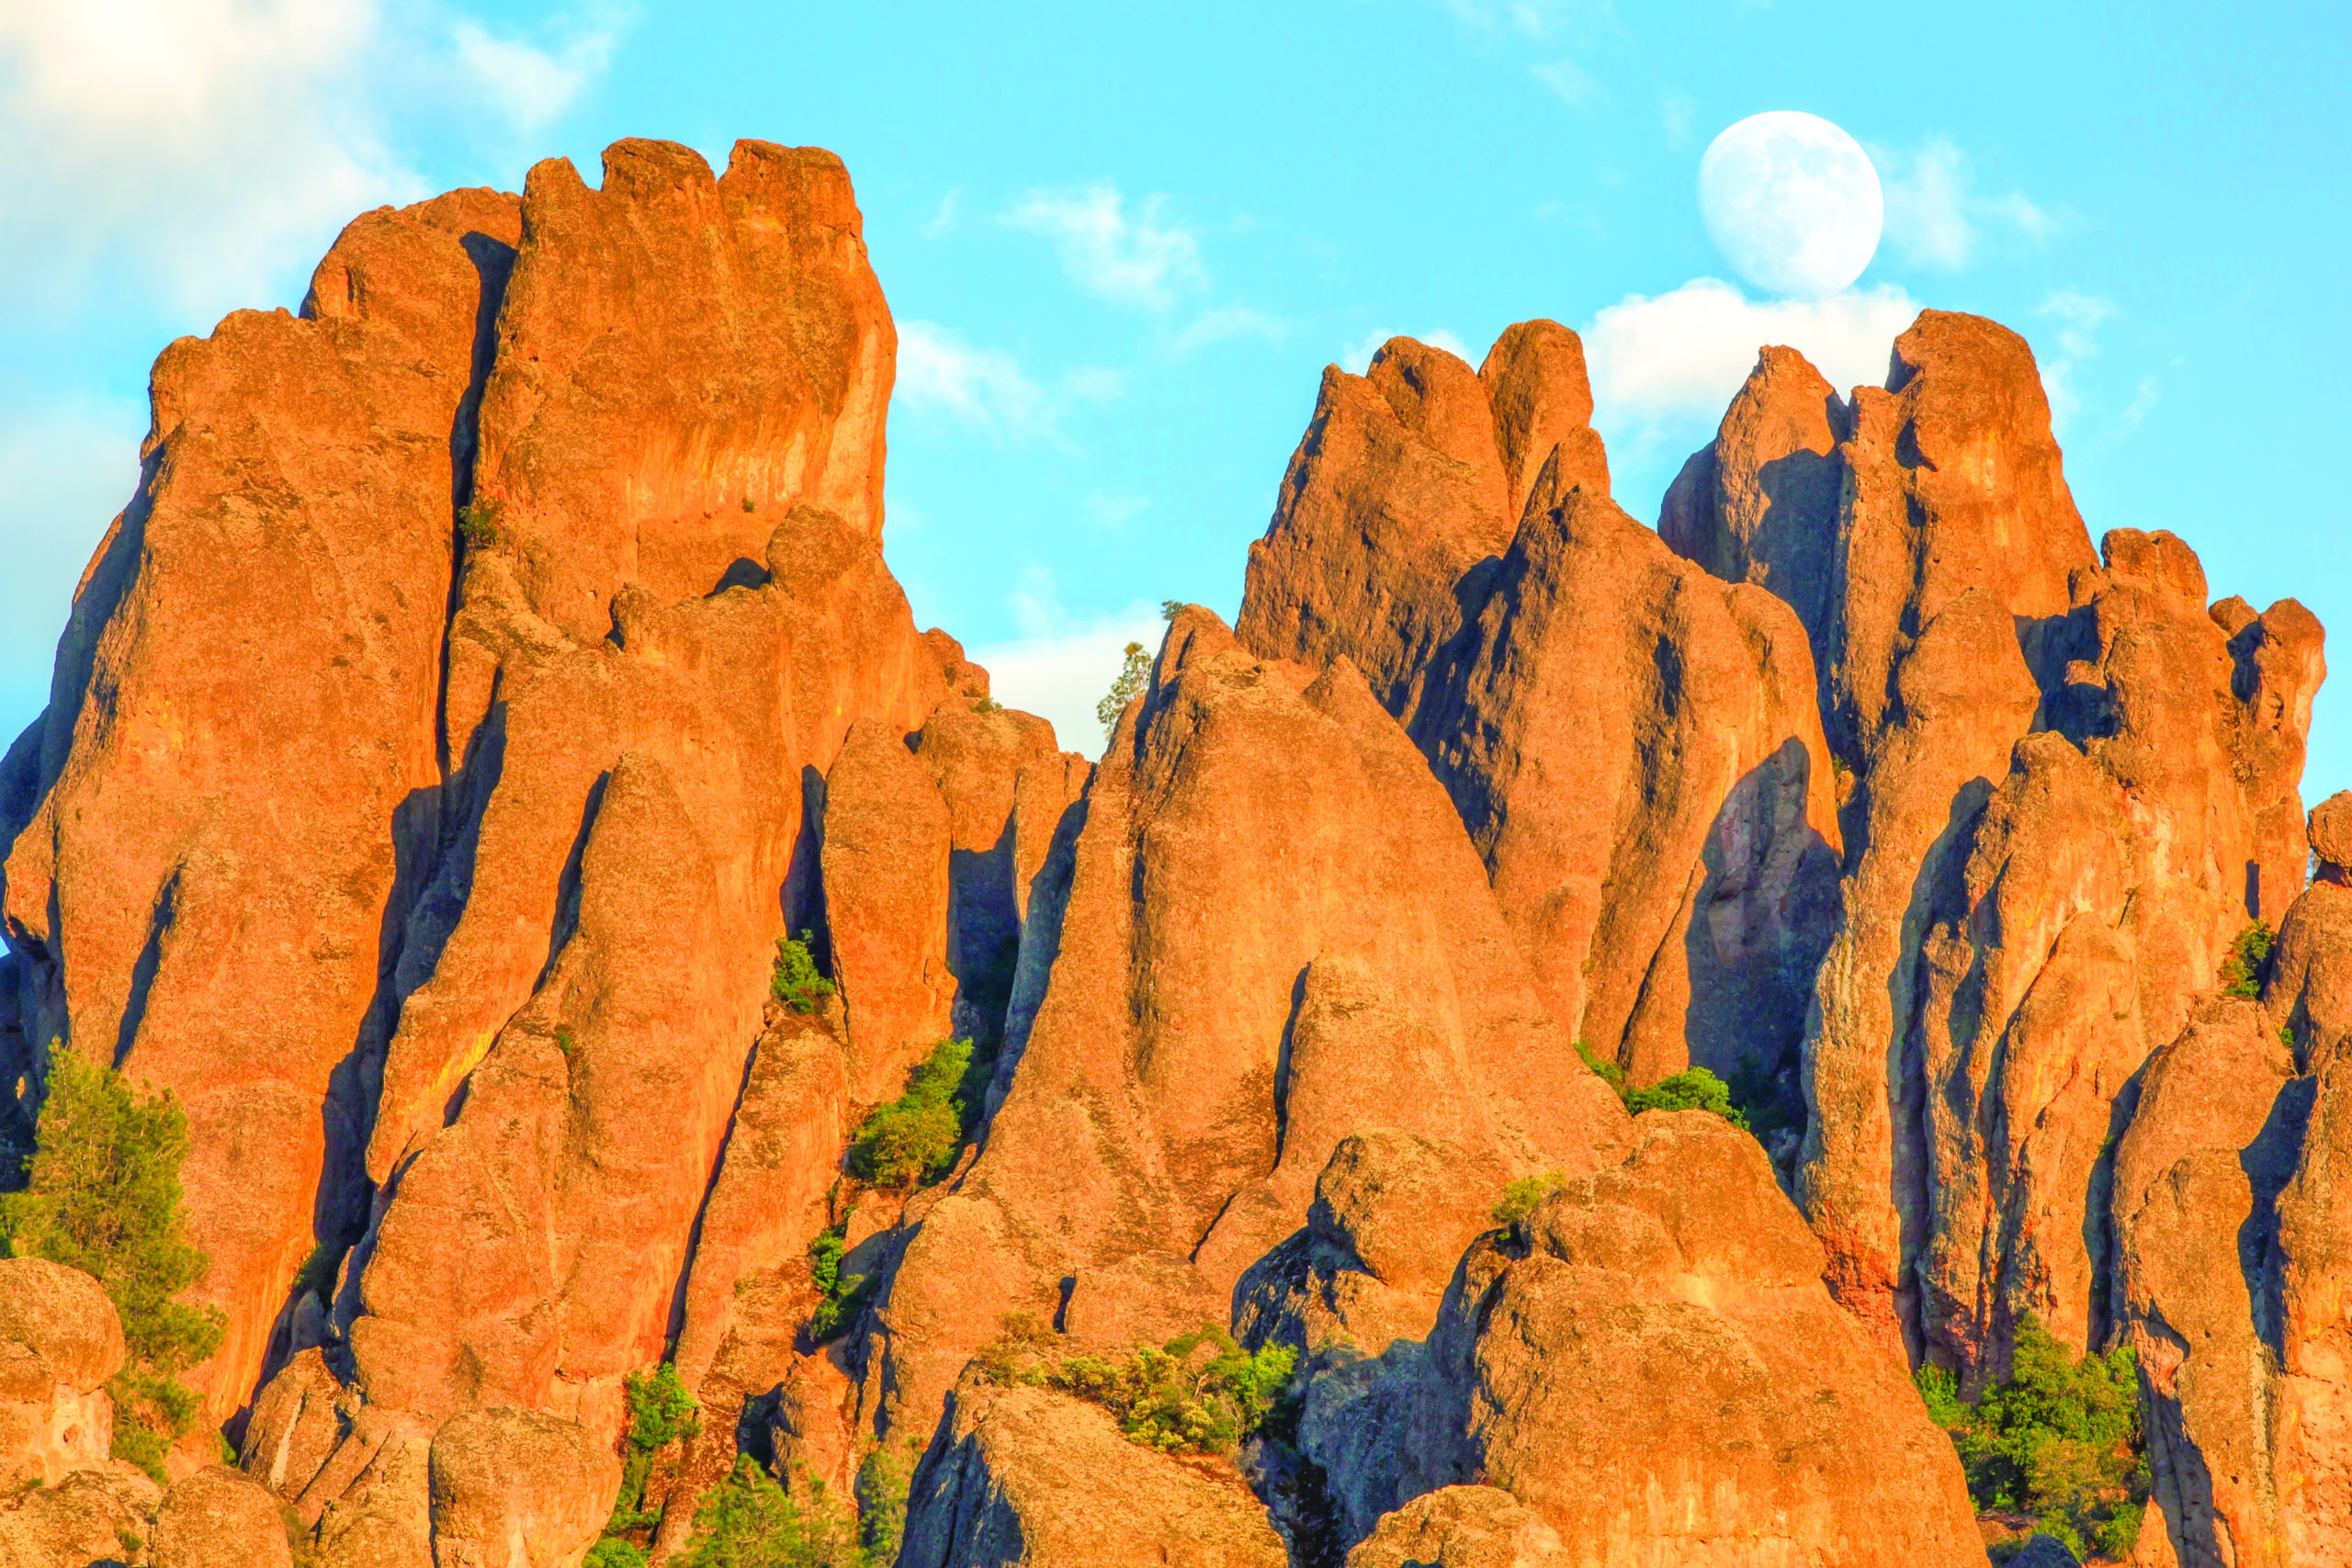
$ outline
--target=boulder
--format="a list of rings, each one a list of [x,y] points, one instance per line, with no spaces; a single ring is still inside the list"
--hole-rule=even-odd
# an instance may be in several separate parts
[[[146,1560],[152,1568],[217,1568],[232,1563],[252,1568],[292,1568],[293,1556],[278,1499],[268,1489],[235,1471],[215,1465],[201,1469],[175,1483],[164,1495],[155,1516]]]
[[[2352,874],[2352,789],[2336,792],[2310,811],[2307,831],[2312,856],[2334,882],[2344,883]]]
[[[1555,1530],[1502,1490],[1483,1484],[1441,1487],[1383,1517],[1375,1529],[1349,1553],[1345,1568],[1566,1568],[1571,1562]]]
[[[145,1544],[160,1497],[159,1489],[144,1474],[126,1465],[74,1469],[54,1484],[36,1484],[12,1489],[0,1503],[0,1562],[10,1568],[85,1568],[134,1561]]]
[[[1756,1142],[1706,1111],[1651,1111],[1636,1119],[1638,1145],[1621,1165],[1574,1177],[1515,1226],[1481,1236],[1462,1261],[1428,1347],[1395,1348],[1365,1374],[1310,1387],[1298,1441],[1326,1472],[1348,1539],[1376,1538],[1383,1517],[1416,1497],[1477,1482],[1504,1490],[1556,1533],[1569,1561],[1682,1561],[1699,1552],[1716,1563],[1977,1563],[1982,1552],[1957,1456],[1897,1365],[1834,1304],[1821,1284],[1822,1251],[1783,1195]]]
[[[0,1475],[11,1482],[57,1483],[73,1471],[107,1463],[113,1428],[112,1403],[104,1386],[125,1361],[125,1342],[116,1310],[95,1278],[76,1269],[33,1257],[0,1258]]]
[[[1219,1461],[1187,1463],[1134,1443],[1102,1409],[1041,1388],[996,1389],[969,1379],[956,1391],[948,1415],[913,1478],[905,1540],[899,1560],[903,1568],[960,1568],[964,1564],[1016,1562],[1037,1568],[1080,1568],[1147,1562],[1180,1568],[1283,1568],[1289,1560],[1283,1542],[1240,1477]]]
[[[537,1564],[575,1565],[602,1531],[620,1485],[622,1467],[610,1450],[575,1424],[535,1411],[493,1408],[467,1412],[449,1420],[432,1438],[429,1456],[434,1562],[492,1568],[537,1568]]]

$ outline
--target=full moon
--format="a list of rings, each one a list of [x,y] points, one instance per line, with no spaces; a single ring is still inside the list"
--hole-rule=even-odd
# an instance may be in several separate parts
[[[1743,118],[1717,135],[1699,164],[1698,192],[1702,219],[1712,241],[1746,280],[1770,292],[1815,299],[1838,292],[1859,277],[1875,252],[1883,230],[1883,198],[1878,175],[1864,150],[1839,127],[1815,115],[1778,110]]]

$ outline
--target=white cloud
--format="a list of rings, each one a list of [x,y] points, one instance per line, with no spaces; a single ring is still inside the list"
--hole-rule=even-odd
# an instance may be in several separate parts
[[[1899,255],[1917,265],[1954,271],[1970,265],[1988,231],[1996,231],[2040,243],[2056,227],[2052,217],[2018,191],[1996,196],[1979,195],[1967,155],[1948,138],[1938,136],[1913,152],[1874,147],[1870,153],[1881,175],[1885,204],[1884,240]]]
[[[2160,399],[2160,389],[2157,377],[2153,375],[2142,378],[2132,401],[2118,418],[2115,434],[2118,438],[2128,435],[2138,428],[2154,410]]]
[[[1097,491],[1089,493],[1083,500],[1082,509],[1085,519],[1090,525],[1107,533],[1124,532],[1125,525],[1147,511],[1150,504],[1149,498],[1138,495]]]
[[[48,675],[76,585],[107,525],[130,499],[138,481],[140,443],[147,423],[145,408],[130,401],[74,400],[40,412],[11,409],[0,422],[0,539],[6,539],[9,570],[0,576],[0,750],[37,714],[46,699]]]
[[[421,181],[390,150],[357,82],[379,28],[369,0],[113,0],[109,3],[0,5],[0,139],[21,151],[0,175],[0,203],[17,234],[40,233],[42,244],[11,243],[0,264],[0,287],[60,297],[79,293],[97,259],[133,258],[141,284],[209,318],[234,305],[254,304],[293,255],[315,256],[344,220],[372,206],[423,195]]]
[[[1122,670],[1125,646],[1135,641],[1156,652],[1166,628],[1157,605],[1138,600],[1115,612],[1069,612],[1061,605],[1053,574],[1042,566],[1031,565],[1010,601],[1020,633],[1013,638],[971,648],[967,656],[990,671],[991,696],[1008,705],[1039,715],[1053,724],[1060,746],[1098,757],[1107,740],[1093,711]]]
[[[1564,58],[1554,62],[1532,66],[1529,73],[1572,107],[1582,108],[1593,106],[1608,96],[1600,84],[1572,60]]]
[[[1023,372],[1016,359],[1005,352],[974,346],[954,331],[925,321],[899,322],[897,393],[910,404],[939,406],[967,423],[1000,435],[1024,437],[1050,431],[1054,415],[1045,390]]]
[[[165,301],[172,314],[205,326],[232,307],[273,303],[273,292],[294,288],[344,222],[368,208],[429,195],[424,180],[393,147],[395,120],[458,116],[489,103],[517,130],[538,130],[565,110],[610,57],[613,31],[582,31],[553,52],[500,35],[460,15],[430,31],[417,19],[389,23],[374,0],[85,0],[53,4],[0,3],[0,141],[23,152],[0,171],[0,208],[20,239],[0,254],[0,292],[57,305],[111,299],[123,287]]]
[[[1367,375],[1371,359],[1391,337],[1408,334],[1427,345],[1443,349],[1475,367],[1478,364],[1478,359],[1458,335],[1450,331],[1439,329],[1419,333],[1402,334],[1384,328],[1367,333],[1342,348],[1338,363],[1345,369],[1361,365],[1366,368],[1355,373]]]
[[[1180,357],[1222,342],[1247,337],[1272,343],[1282,342],[1288,334],[1289,323],[1279,317],[1237,304],[1212,308],[1168,339],[1167,352]]]
[[[1514,32],[1531,39],[1547,38],[1567,28],[1588,34],[1603,32],[1622,36],[1624,31],[1611,0],[1437,0],[1443,9],[1464,23],[1480,30]]]
[[[1750,301],[1734,286],[1704,276],[1655,299],[1634,295],[1602,310],[1581,330],[1596,400],[1596,420],[1624,428],[1662,422],[1716,421],[1750,372],[1760,346],[1782,344],[1797,348],[1838,387],[1883,383],[1893,340],[1915,320],[1920,306],[1897,288],[1883,285],[1815,300]]]
[[[1182,298],[1208,287],[1195,231],[1164,217],[1166,197],[1148,197],[1131,216],[1117,187],[1105,184],[1074,190],[1033,190],[1003,218],[1010,225],[1053,240],[1068,275],[1084,289],[1112,302],[1164,313]]]
[[[458,22],[452,34],[459,70],[473,86],[502,109],[518,130],[536,131],[560,118],[608,64],[616,39],[610,28],[582,33],[552,52],[519,39],[495,37],[475,22]]]
[[[2054,353],[2046,352],[2036,355],[2046,395],[2051,404],[2053,429],[2063,435],[2073,423],[2084,403],[2075,380],[2084,362],[2098,355],[2098,333],[2101,326],[2120,313],[2111,300],[2074,291],[2061,291],[2047,298],[2037,313],[2057,323]],[[2138,414],[2130,416],[2130,426],[2136,425],[2147,411],[2135,400]],[[2153,381],[2142,383],[2142,391],[2153,407]]]
[[[941,200],[933,217],[922,226],[922,232],[926,239],[936,240],[955,231],[959,222],[959,210],[962,192],[959,186],[950,189]]]

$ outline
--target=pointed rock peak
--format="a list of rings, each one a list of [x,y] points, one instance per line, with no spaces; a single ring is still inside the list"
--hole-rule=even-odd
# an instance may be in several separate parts
[[[2169,531],[2146,532],[2135,529],[2114,529],[2102,536],[2098,547],[2109,581],[2132,586],[2154,594],[2169,604],[2193,612],[2206,604],[2207,584],[2202,568],[2193,549]]]
[[[1891,394],[1918,392],[1964,427],[1974,424],[2043,441],[2050,441],[2050,408],[2035,358],[2024,337],[1993,321],[1970,314],[1927,310],[1894,341],[1886,388]]]
[[[1391,339],[1375,355],[1365,377],[1387,401],[1401,424],[1451,457],[1486,472],[1497,466],[1493,415],[1486,389],[1468,364],[1448,351],[1402,336]]]
[[[2352,789],[2336,792],[2310,812],[2307,829],[2309,846],[2329,881],[2342,882],[2352,876]]]
[[[604,184],[602,189],[605,197],[625,196],[639,201],[650,200],[675,190],[706,190],[716,186],[717,180],[707,161],[694,149],[674,141],[629,138],[612,142],[603,153]]]
[[[2225,635],[2233,637],[2247,626],[2258,619],[2258,613],[2241,596],[2233,594],[2211,604],[2208,615],[2223,631]]]
[[[1512,325],[1495,342],[1478,373],[1491,403],[1497,446],[1509,484],[1513,514],[1523,513],[1531,491],[1547,463],[1559,455],[1562,490],[1577,486],[1606,495],[1610,482],[1606,453],[1600,436],[1590,429],[1593,401],[1582,344],[1575,333],[1554,321],[1539,319]]]
[[[835,153],[815,147],[788,147],[755,139],[736,141],[718,187],[723,196],[744,197],[752,211],[788,211],[818,225],[840,230],[854,239],[862,239],[862,221],[847,167]]]

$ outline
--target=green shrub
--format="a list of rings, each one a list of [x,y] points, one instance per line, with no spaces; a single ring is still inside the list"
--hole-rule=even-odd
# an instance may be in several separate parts
[[[1985,1389],[1973,1404],[1962,1399],[1949,1371],[1923,1367],[1915,1379],[1932,1418],[1951,1435],[1979,1511],[2015,1511],[2035,1516],[2041,1529],[2064,1541],[2078,1555],[2129,1556],[2151,1483],[2141,1427],[2135,1358],[2128,1348],[2076,1359],[2030,1315],[2018,1325],[2010,1379]]]
[[[476,500],[459,512],[458,516],[458,531],[463,543],[469,549],[484,549],[494,547],[502,538],[503,504],[497,501],[484,498]]]
[[[1130,641],[1124,649],[1122,668],[1108,692],[1096,706],[1096,716],[1102,726],[1107,739],[1115,729],[1120,717],[1132,701],[1146,689],[1153,660],[1141,643]]]
[[[1025,1323],[1012,1321],[1006,1336],[979,1357],[981,1373],[1001,1383],[1050,1387],[1105,1407],[1131,1440],[1163,1452],[1228,1454],[1241,1440],[1262,1431],[1279,1435],[1295,1416],[1293,1402],[1284,1396],[1297,1364],[1295,1350],[1271,1345],[1252,1354],[1241,1350],[1226,1331],[1211,1324],[1170,1340],[1163,1348],[1136,1348],[1123,1358],[1055,1354],[1049,1337]]]
[[[631,1371],[625,1380],[625,1395],[630,1420],[627,1434],[622,1483],[602,1539],[582,1567],[599,1563],[595,1550],[607,1551],[604,1568],[633,1568],[645,1561],[639,1545],[628,1538],[650,1530],[660,1522],[660,1512],[644,1507],[644,1494],[654,1459],[663,1447],[699,1436],[698,1406],[671,1362],[665,1362],[650,1371]]]
[[[949,1039],[937,1043],[911,1076],[907,1089],[898,1100],[874,1110],[859,1123],[846,1158],[849,1173],[870,1185],[894,1190],[910,1190],[940,1179],[953,1168],[962,1140],[971,1131],[989,1062],[976,1059],[971,1041]]]
[[[693,1533],[684,1551],[673,1561],[684,1568],[865,1568],[869,1560],[857,1542],[855,1527],[846,1512],[817,1482],[807,1482],[808,1496],[797,1500],[748,1456],[738,1456],[732,1474],[705,1495],[695,1510]]]
[[[43,1258],[84,1270],[97,1280],[119,1312],[129,1352],[127,1365],[107,1384],[116,1410],[112,1451],[165,1483],[162,1461],[173,1443],[191,1430],[200,1405],[176,1375],[209,1357],[219,1345],[226,1319],[217,1308],[190,1306],[175,1298],[203,1279],[209,1261],[186,1237],[179,1169],[189,1146],[186,1115],[171,1094],[137,1093],[122,1076],[54,1043],[28,1185],[0,1199],[0,1233],[9,1255]]]
[[[635,1544],[624,1539],[607,1536],[593,1544],[582,1562],[582,1568],[648,1568],[649,1560],[645,1551]]]
[[[842,1275],[840,1270],[845,1240],[842,1229],[837,1228],[821,1233],[808,1247],[812,1280],[820,1296],[820,1303],[809,1322],[808,1337],[816,1344],[828,1343],[847,1328],[863,1310],[871,1292],[866,1276],[856,1274]]]
[[[1583,1061],[1616,1092],[1628,1111],[1636,1114],[1646,1110],[1705,1110],[1747,1131],[1748,1123],[1745,1115],[1732,1101],[1729,1087],[1709,1069],[1694,1066],[1646,1088],[1631,1087],[1622,1067],[1612,1060],[1600,1056],[1586,1042],[1577,1041],[1574,1047]]]
[[[897,1562],[903,1540],[913,1468],[911,1455],[888,1446],[876,1448],[865,1456],[854,1481],[854,1495],[858,1505],[860,1541],[872,1562],[884,1566]]]
[[[804,1015],[814,1014],[826,998],[832,996],[836,987],[819,971],[809,945],[814,932],[804,929],[797,939],[789,936],[779,939],[771,984],[772,998],[794,1012]]]
[[[2269,972],[2277,935],[2270,926],[2258,920],[2244,928],[2233,940],[2221,967],[2219,978],[2222,994],[2233,998],[2257,998]]]
[[[1490,1210],[1490,1218],[1498,1225],[1516,1229],[1540,1201],[1565,1185],[1567,1179],[1564,1172],[1554,1170],[1536,1176],[1520,1179],[1508,1184],[1501,1198]]]

